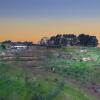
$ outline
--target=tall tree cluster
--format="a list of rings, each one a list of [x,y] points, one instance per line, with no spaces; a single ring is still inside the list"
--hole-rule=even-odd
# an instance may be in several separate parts
[[[87,35],[85,34],[81,34],[77,36],[74,34],[65,34],[63,35],[59,34],[55,35],[57,36],[52,36],[48,39],[45,39],[44,42],[43,42],[43,38],[42,40],[41,38],[42,42],[41,42],[40,41],[41,45],[47,45],[51,46],[49,45],[53,46],[52,45],[67,46],[69,45],[72,46],[76,45],[77,46],[91,46],[96,47],[98,45],[98,41],[96,37],[96,36]],[[45,43],[43,44],[41,43],[43,43]]]

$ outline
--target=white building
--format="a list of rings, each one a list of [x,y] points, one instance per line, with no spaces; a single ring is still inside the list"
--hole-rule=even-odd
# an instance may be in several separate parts
[[[11,46],[12,49],[26,49],[28,47],[24,45],[14,45],[16,46]]]

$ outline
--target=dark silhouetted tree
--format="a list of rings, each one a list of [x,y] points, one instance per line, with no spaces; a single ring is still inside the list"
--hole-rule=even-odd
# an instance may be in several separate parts
[[[8,44],[12,42],[11,40],[6,40],[1,43],[3,44]]]
[[[3,44],[1,44],[1,47],[4,51],[6,48],[7,47]]]
[[[97,36],[93,36],[82,34],[81,33],[78,37],[79,41],[80,41],[80,45],[85,46],[97,46],[98,45],[98,41],[96,37]]]
[[[50,39],[48,39],[42,38],[40,43],[43,45],[49,45],[64,46],[68,46],[68,45],[72,46],[76,45],[85,46],[97,46],[98,45],[98,41],[96,37],[97,36],[93,36],[82,34],[81,34],[78,36],[77,36],[73,34],[68,34],[60,35],[62,34],[58,34],[55,36],[51,36]]]

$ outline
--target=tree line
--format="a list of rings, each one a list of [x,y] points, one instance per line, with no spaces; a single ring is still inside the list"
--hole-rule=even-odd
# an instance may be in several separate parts
[[[89,46],[96,47],[98,44],[98,40],[96,36],[93,36],[84,34],[80,34],[77,36],[74,34],[66,34],[60,35],[62,34],[57,34],[56,36],[52,36],[49,38],[45,37],[40,40],[40,45],[51,46],[55,45],[56,46]]]
[[[33,42],[29,41],[25,41],[23,42],[19,41],[17,42],[13,42],[10,40],[6,40],[0,43],[4,44],[15,45],[24,45],[29,46],[33,46]]]

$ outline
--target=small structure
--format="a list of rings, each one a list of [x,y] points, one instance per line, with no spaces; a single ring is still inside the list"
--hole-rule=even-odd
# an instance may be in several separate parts
[[[15,45],[10,47],[13,49],[19,49],[17,50],[22,49],[27,49],[27,46],[25,45]]]

